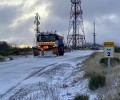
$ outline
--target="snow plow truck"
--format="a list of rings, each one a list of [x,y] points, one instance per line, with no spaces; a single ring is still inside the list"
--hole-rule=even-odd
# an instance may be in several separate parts
[[[36,39],[36,46],[32,47],[33,52],[34,56],[40,56],[38,55],[44,56],[45,55],[45,51],[51,51],[53,55],[54,54],[58,56],[63,56],[64,54],[64,48],[63,37],[57,34],[56,35],[56,31],[55,33],[51,32],[39,32],[41,33],[37,34]]]

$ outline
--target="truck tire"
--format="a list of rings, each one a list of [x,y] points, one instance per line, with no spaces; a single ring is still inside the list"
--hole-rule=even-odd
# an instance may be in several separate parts
[[[39,55],[39,50],[35,47],[32,48],[34,56],[39,56],[40,54]]]
[[[64,54],[64,47],[59,47],[58,50],[59,56],[63,56]]]

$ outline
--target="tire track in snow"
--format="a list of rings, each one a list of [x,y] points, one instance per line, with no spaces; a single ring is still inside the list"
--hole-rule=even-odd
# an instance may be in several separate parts
[[[37,74],[43,70],[47,68],[56,64],[58,63],[53,63],[55,64],[51,64],[44,67],[37,71],[36,71],[27,77],[23,80],[24,82],[27,78],[28,79]]]
[[[5,93],[1,95],[0,94],[0,99],[4,98],[4,96],[5,96],[17,87],[21,84],[26,80],[34,76],[42,71],[43,71],[49,67],[54,65],[58,63],[59,62],[55,63],[45,66],[42,66],[44,67],[40,69],[36,71],[35,71],[31,74],[25,78],[20,82],[18,83],[14,86],[7,90],[6,93]],[[84,56],[72,58],[64,60],[65,61],[73,61],[73,62],[77,60],[78,59],[84,58],[88,56],[89,55],[85,56]]]
[[[1,99],[6,95],[13,90],[22,83],[26,80],[32,77],[37,74],[41,71],[47,68],[56,64],[58,63],[54,63],[46,66],[45,66],[42,68],[36,71],[27,77],[25,78],[20,82],[16,85],[7,90],[6,93],[0,95],[0,99]]]

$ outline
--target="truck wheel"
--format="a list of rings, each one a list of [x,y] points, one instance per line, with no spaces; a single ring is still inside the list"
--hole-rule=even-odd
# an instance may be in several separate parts
[[[59,56],[63,56],[64,54],[64,48],[63,47],[59,47],[58,50]]]
[[[39,56],[39,50],[37,48],[33,47],[32,50],[33,48],[33,52],[34,56]]]

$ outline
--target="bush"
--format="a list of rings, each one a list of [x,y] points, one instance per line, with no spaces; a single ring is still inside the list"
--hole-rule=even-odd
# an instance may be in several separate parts
[[[0,55],[0,62],[1,62],[5,61],[4,57]]]
[[[101,58],[99,62],[99,63],[107,66],[108,64],[108,58]],[[119,63],[120,63],[120,59],[118,58],[111,58],[111,64],[113,65]]]
[[[9,52],[1,50],[0,53],[1,56],[8,56],[9,54]]]
[[[0,49],[3,50],[7,50],[11,48],[11,45],[5,41],[0,41]]]
[[[23,48],[13,47],[12,48],[5,50],[0,50],[0,55],[4,56],[15,55],[29,55],[30,53],[31,51],[32,53],[32,49],[28,47],[27,48]]]
[[[12,53],[14,54],[12,55],[20,55],[20,53],[21,53],[19,48],[14,48]]]
[[[120,47],[115,47],[115,52],[120,53]]]
[[[14,60],[13,57],[9,57],[9,60]]]
[[[101,58],[99,62],[100,64],[107,65],[108,63],[108,58]]]
[[[89,100],[89,96],[85,95],[78,95],[73,99],[76,100]]]
[[[89,84],[88,85],[90,90],[94,90],[100,87],[106,86],[105,85],[106,81],[106,77],[104,76],[98,75],[93,76],[89,81]]]

